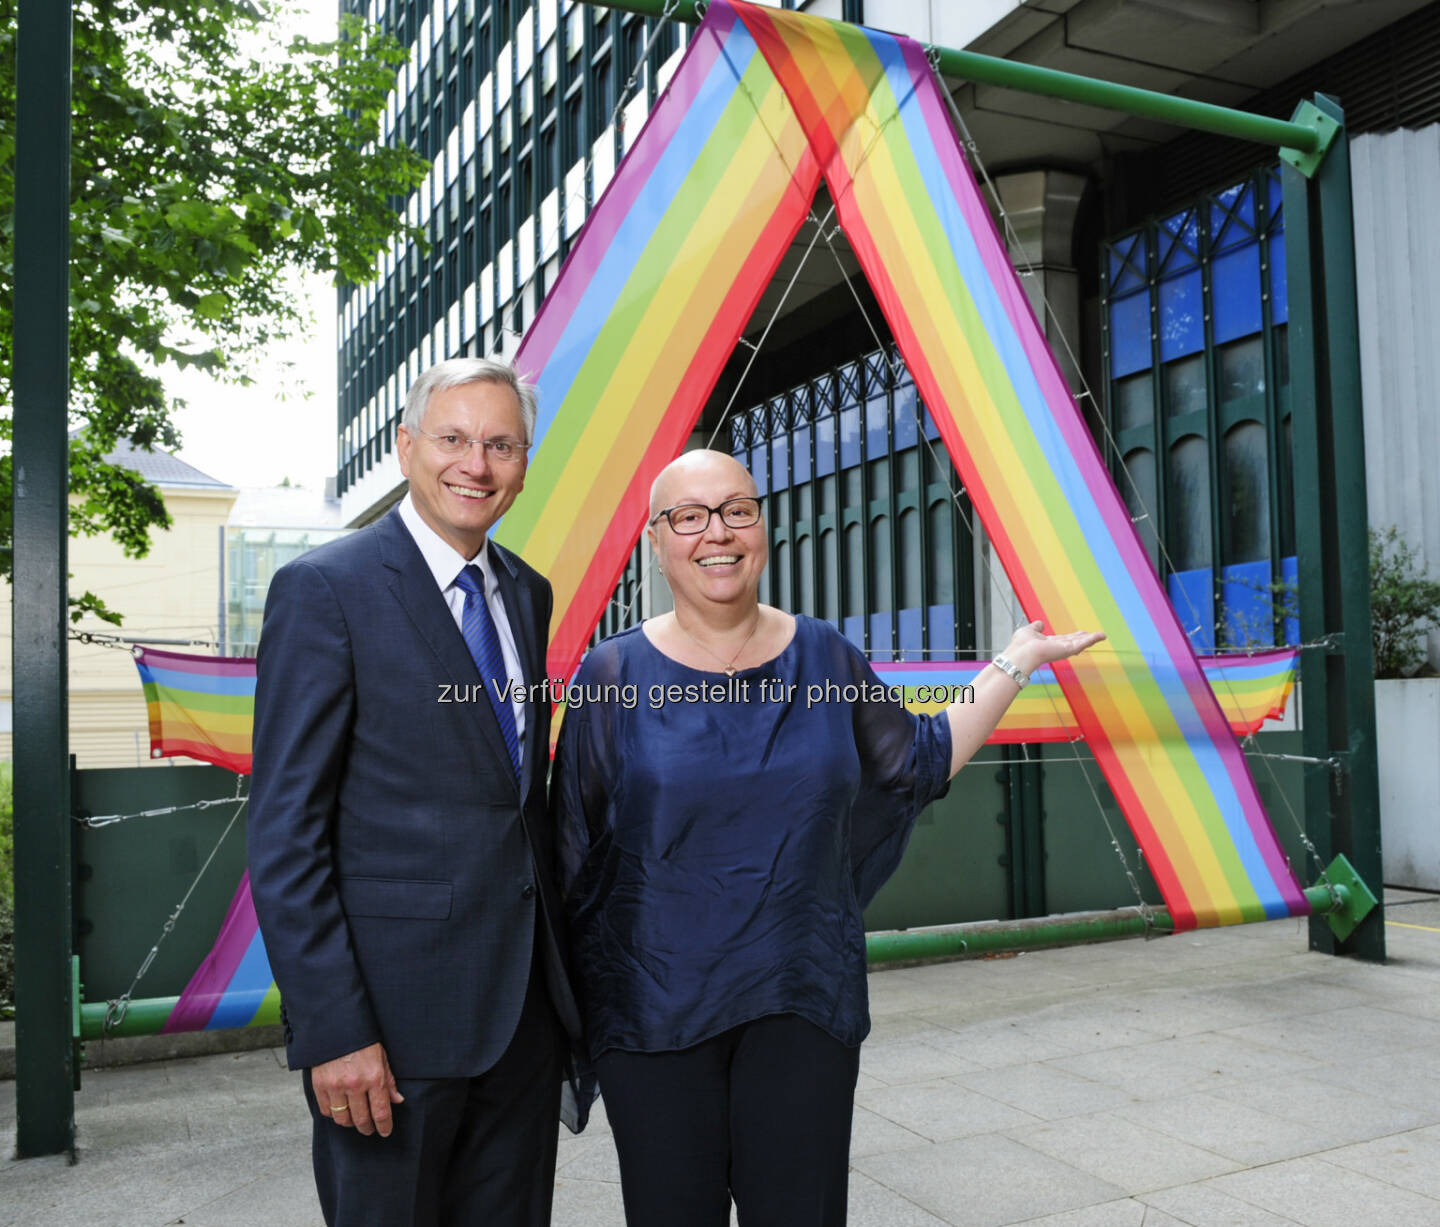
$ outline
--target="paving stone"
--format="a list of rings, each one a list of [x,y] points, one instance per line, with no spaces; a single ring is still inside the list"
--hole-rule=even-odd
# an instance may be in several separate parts
[[[850,1153],[852,1160],[860,1156],[927,1146],[931,1139],[866,1108],[858,1095],[852,1122]]]
[[[1222,1176],[1211,1182],[1215,1187],[1241,1200],[1282,1216],[1291,1216],[1308,1227],[1354,1227],[1358,1224],[1410,1227],[1440,1223],[1440,1201],[1315,1157],[1305,1157]]]
[[[1365,1174],[1375,1179],[1440,1200],[1440,1128],[1434,1127],[1386,1137],[1325,1152],[1318,1157],[1325,1161]]]
[[[917,1039],[884,1044],[865,1044],[861,1051],[861,1069],[868,1077],[886,1085],[900,1085],[925,1081],[984,1068],[976,1062],[942,1049],[922,1040]]]
[[[1172,1188],[1142,1195],[1137,1199],[1150,1207],[1192,1227],[1294,1227],[1307,1223],[1305,1219],[1278,1215],[1223,1192],[1211,1183],[1200,1183]],[[1151,1227],[1148,1218],[1144,1227]]]
[[[960,1075],[951,1081],[1044,1120],[1076,1115],[1085,1115],[1134,1102],[1133,1098],[1121,1090],[1048,1064],[1015,1066]]]
[[[1126,1199],[1027,1220],[1015,1227],[1186,1227],[1181,1222],[1134,1199]]]
[[[1151,1129],[1246,1165],[1259,1165],[1311,1153],[1339,1140],[1338,1135],[1318,1117],[1305,1121],[1293,1120],[1201,1092],[1114,1110],[1115,1114],[1143,1128]]]
[[[1005,1136],[1090,1174],[1130,1195],[1204,1179],[1234,1170],[1239,1166],[1234,1160],[1139,1125],[1115,1113],[1102,1113],[1092,1116],[1074,1117],[1008,1130]]]
[[[866,1157],[856,1160],[852,1166],[881,1185],[955,1227],[996,1227],[1121,1198],[1124,1191],[1001,1135],[991,1134],[938,1144],[921,1150]]]
[[[905,1198],[860,1173],[852,1171],[849,1177],[847,1227],[947,1227],[945,1220],[939,1219]]]
[[[894,1087],[857,1094],[857,1103],[870,1111],[930,1141],[943,1141],[1035,1122],[1037,1116],[951,1082],[938,1081]]]

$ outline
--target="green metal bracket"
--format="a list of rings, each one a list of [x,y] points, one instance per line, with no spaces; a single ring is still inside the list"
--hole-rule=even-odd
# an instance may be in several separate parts
[[[1310,150],[1288,146],[1280,146],[1279,157],[1294,167],[1306,178],[1311,178],[1319,168],[1335,139],[1343,128],[1338,120],[1322,111],[1309,100],[1300,102],[1289,122],[1304,126],[1316,134],[1316,146]]]
[[[1346,941],[1379,901],[1345,856],[1340,853],[1325,870],[1325,879],[1335,888],[1341,904],[1338,908],[1325,912],[1325,918],[1338,941]]]

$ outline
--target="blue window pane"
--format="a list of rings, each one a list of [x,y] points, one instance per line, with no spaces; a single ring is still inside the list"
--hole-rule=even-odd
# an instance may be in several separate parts
[[[1255,221],[1254,197],[1248,181],[1232,186],[1216,193],[1210,207],[1212,250],[1221,251],[1250,240],[1253,236]]]
[[[1146,283],[1146,251],[1143,230],[1125,239],[1121,239],[1110,247],[1108,267],[1109,289],[1111,295],[1124,294],[1143,287]]]
[[[1160,272],[1162,276],[1176,274],[1198,264],[1198,218],[1196,210],[1190,209],[1163,220],[1160,224],[1159,248],[1160,252]]]
[[[1273,604],[1270,590],[1271,568],[1269,559],[1259,561],[1233,564],[1224,567],[1222,574],[1222,598],[1224,606],[1225,622],[1223,630],[1225,645],[1228,649],[1248,649],[1274,646]]]
[[[750,472],[756,483],[758,492],[762,496],[768,492],[768,469],[766,448],[764,444],[752,448],[750,456]]]
[[[777,491],[788,488],[790,481],[788,459],[790,436],[782,430],[777,432],[771,442],[771,491]]]
[[[1141,293],[1110,302],[1111,378],[1119,378],[1149,366],[1152,360],[1151,343],[1151,326],[1148,294]]]
[[[1281,559],[1281,581],[1286,590],[1281,597],[1287,610],[1295,611],[1296,616],[1286,617],[1283,622],[1284,641],[1287,645],[1294,646],[1300,644],[1300,628],[1298,616],[1298,607],[1295,596],[1298,586],[1298,558],[1292,555]]]
[[[940,434],[938,428],[935,424],[928,410],[922,407],[923,413],[923,426],[924,438],[933,441],[940,438]]]
[[[1277,325],[1288,322],[1288,304],[1287,267],[1283,232],[1267,239],[1270,264],[1270,285],[1272,320]]]
[[[853,645],[863,651],[864,647],[864,615],[852,615],[842,618],[841,632]]]
[[[849,468],[860,463],[860,411],[858,407],[852,407],[843,410],[840,414],[841,464],[842,468]]]
[[[835,433],[835,420],[833,416],[827,416],[817,420],[814,427],[816,434],[816,476],[821,477],[833,474],[835,467],[834,447]]]
[[[886,455],[889,449],[888,442],[888,400],[883,391],[868,397],[865,408],[866,430],[866,453],[868,458],[873,459]]]
[[[1228,251],[1214,258],[1212,262],[1212,297],[1214,317],[1214,340],[1217,345],[1260,331],[1262,326],[1259,251],[1258,243],[1251,243]]]
[[[1204,344],[1203,300],[1201,274],[1197,268],[1188,272],[1161,282],[1158,293],[1159,301],[1161,356],[1166,361],[1203,350]]]
[[[869,618],[871,635],[871,644],[870,659],[875,662],[887,662],[893,660],[892,627],[892,616],[889,612],[871,614]]]
[[[918,608],[907,608],[898,611],[898,655],[900,660],[924,660],[924,646],[922,628],[922,610]]]
[[[794,433],[794,446],[792,464],[792,481],[797,484],[810,481],[811,471],[810,439],[811,427],[807,424],[797,428]]]
[[[929,636],[930,659],[946,659],[953,655],[955,649],[954,618],[954,606],[950,603],[928,605],[927,609]]]
[[[894,404],[894,446],[897,451],[914,446],[917,442],[917,397],[913,383],[903,383],[895,390],[893,398]]]
[[[1214,653],[1214,639],[1213,580],[1211,568],[1205,568],[1173,573],[1167,579],[1167,587],[1172,606],[1196,653]]]

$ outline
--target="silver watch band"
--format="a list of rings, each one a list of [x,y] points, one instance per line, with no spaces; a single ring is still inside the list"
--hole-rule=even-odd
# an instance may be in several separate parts
[[[990,663],[1008,676],[1022,689],[1030,682],[1030,675],[1022,670],[1004,655],[998,655],[993,657]]]

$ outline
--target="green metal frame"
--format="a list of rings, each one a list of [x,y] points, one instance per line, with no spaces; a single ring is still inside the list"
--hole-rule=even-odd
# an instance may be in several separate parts
[[[71,0],[21,0],[18,22],[14,244],[13,607],[15,933],[18,1157],[73,1152],[75,1068],[71,1034],[73,1006],[71,888],[72,861],[68,740],[67,593],[68,495],[68,303]]]
[[[1365,882],[1382,883],[1377,752],[1375,734],[1366,487],[1349,157],[1341,107],[1321,94],[1312,104],[1337,127],[1328,155],[1308,176],[1288,159],[1282,171],[1290,309],[1289,329],[1300,621],[1303,645],[1300,696],[1305,755],[1318,761],[1306,771],[1305,810],[1309,837],[1322,862],[1335,852],[1346,853]],[[1312,919],[1309,939],[1312,949],[1385,960],[1383,907],[1377,907],[1344,939]]]

